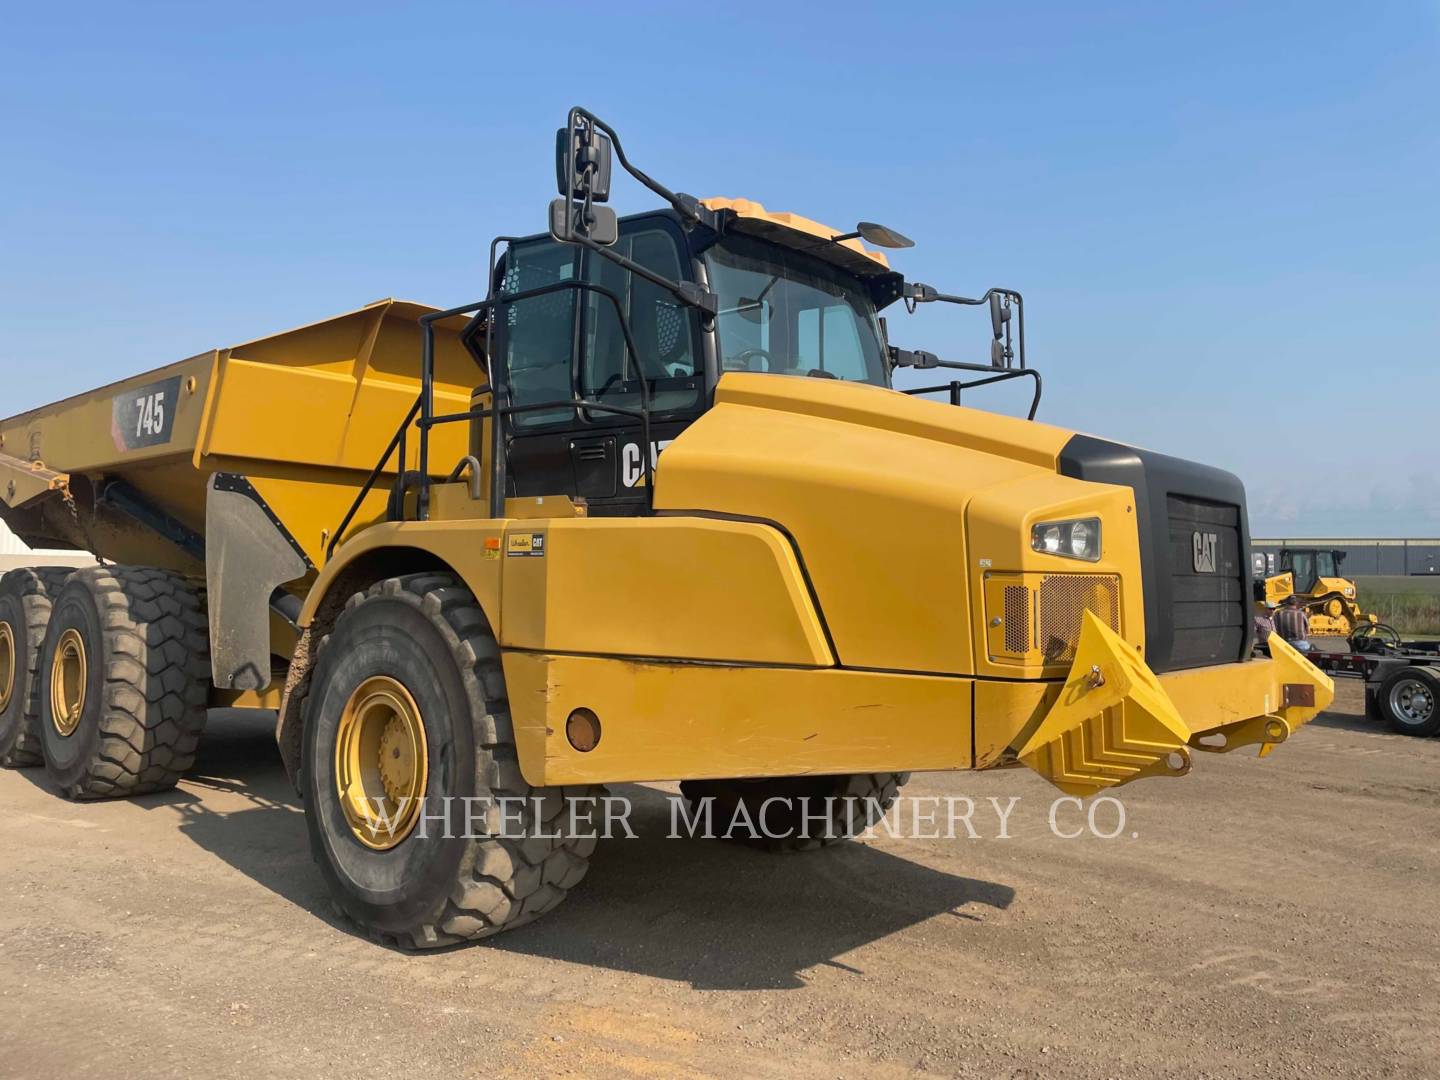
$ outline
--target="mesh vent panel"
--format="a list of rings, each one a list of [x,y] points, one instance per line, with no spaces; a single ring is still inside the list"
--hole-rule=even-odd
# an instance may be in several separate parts
[[[682,331],[684,327],[683,316],[678,306],[664,301],[655,301],[657,349],[661,362],[667,362],[673,359],[687,341],[682,341]]]
[[[1114,577],[1098,575],[1066,575],[1047,575],[1040,585],[1039,620],[1039,636],[1046,663],[1068,663],[1074,658],[1085,610],[1091,610],[1114,631],[1119,631],[1118,581]]]
[[[1007,653],[1022,655],[1030,650],[1029,620],[1030,590],[1022,585],[1004,587],[1004,646]]]

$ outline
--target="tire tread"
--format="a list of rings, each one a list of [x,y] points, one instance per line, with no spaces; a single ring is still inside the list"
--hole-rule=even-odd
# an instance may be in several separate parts
[[[448,896],[434,916],[403,933],[380,932],[365,926],[372,939],[410,949],[427,949],[478,940],[518,926],[558,906],[586,873],[593,837],[533,837],[522,840],[491,836],[471,837]],[[367,602],[380,597],[413,605],[437,627],[449,648],[469,695],[475,746],[476,796],[541,799],[569,794],[577,798],[597,798],[603,788],[535,788],[526,783],[520,771],[498,646],[482,609],[464,583],[452,573],[425,572],[385,579],[350,597],[338,622]],[[294,689],[301,714],[309,704],[313,678],[309,675]],[[321,670],[331,634],[321,639],[312,671]],[[532,802],[523,815],[527,827],[534,823]]]
[[[106,565],[78,571],[71,580],[90,592],[100,616],[106,664],[98,750],[81,779],[65,786],[65,794],[72,799],[127,797],[170,790],[193,764],[205,723],[210,673],[207,619],[199,592],[182,574],[158,568]]]

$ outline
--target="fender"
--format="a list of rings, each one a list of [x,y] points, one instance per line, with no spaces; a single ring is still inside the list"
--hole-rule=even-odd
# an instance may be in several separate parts
[[[493,628],[499,628],[500,560],[486,557],[486,552],[498,552],[505,521],[452,520],[444,521],[382,523],[367,528],[343,544],[321,570],[306,597],[298,621],[301,632],[292,657],[277,718],[276,741],[289,778],[298,791],[303,729],[301,706],[308,683],[314,646],[328,631],[351,594],[387,577],[431,569],[453,571],[469,587]]]

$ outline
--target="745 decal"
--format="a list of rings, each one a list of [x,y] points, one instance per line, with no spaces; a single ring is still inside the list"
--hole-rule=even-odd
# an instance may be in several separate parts
[[[180,377],[176,376],[158,382],[125,390],[113,397],[112,436],[117,450],[130,450],[168,443],[173,433],[175,412],[179,397]]]

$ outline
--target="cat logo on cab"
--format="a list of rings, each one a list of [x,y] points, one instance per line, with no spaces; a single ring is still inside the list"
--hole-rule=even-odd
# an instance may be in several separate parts
[[[620,458],[620,476],[622,484],[629,488],[643,485],[645,480],[645,471],[641,449],[641,444],[632,442],[623,445]],[[659,454],[674,440],[666,439],[652,442],[651,453],[651,470],[657,465]]]

